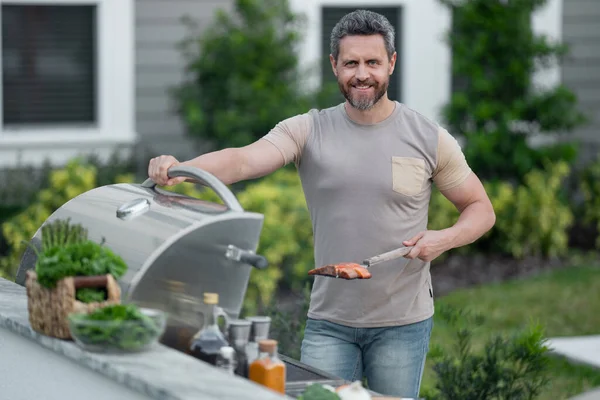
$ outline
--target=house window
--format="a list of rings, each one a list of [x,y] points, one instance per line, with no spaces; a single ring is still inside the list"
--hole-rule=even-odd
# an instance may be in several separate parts
[[[396,39],[395,45],[397,54],[402,54],[401,47],[402,40],[401,35],[402,7],[366,7],[322,7],[322,31],[321,44],[322,64],[322,83],[336,82],[336,79],[332,72],[329,59],[330,49],[330,36],[331,32],[335,26],[344,15],[357,9],[366,9],[384,15],[389,21],[395,29]],[[402,101],[402,94],[401,79],[402,73],[399,55],[397,61],[393,74],[390,77],[388,92],[388,96],[391,100]]]
[[[96,53],[97,49],[96,18],[96,4],[67,5],[3,4],[1,9],[2,15],[2,121],[4,126],[87,124],[95,124],[97,120],[97,108],[98,102]]]

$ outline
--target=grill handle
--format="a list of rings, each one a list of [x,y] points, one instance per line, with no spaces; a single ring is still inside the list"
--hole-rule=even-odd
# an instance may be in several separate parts
[[[253,266],[258,269],[264,269],[268,267],[268,260],[263,256],[255,254],[253,251],[243,250],[235,246],[230,244],[227,248],[225,255],[226,258],[236,261],[242,262]]]
[[[193,167],[179,165],[172,167],[168,170],[168,175],[170,178],[179,177],[184,177],[193,179],[199,183],[209,187],[220,197],[228,208],[233,211],[244,211],[242,207],[235,196],[223,182],[207,171]],[[157,184],[150,178],[142,183],[142,187],[153,189]]]

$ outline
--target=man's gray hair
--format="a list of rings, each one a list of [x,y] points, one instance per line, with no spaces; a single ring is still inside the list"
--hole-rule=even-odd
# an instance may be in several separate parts
[[[330,38],[330,43],[331,53],[335,60],[338,60],[340,42],[343,37],[351,35],[370,35],[379,34],[383,37],[388,57],[391,58],[395,51],[395,30],[386,17],[380,14],[366,10],[357,10],[343,16],[333,29]]]

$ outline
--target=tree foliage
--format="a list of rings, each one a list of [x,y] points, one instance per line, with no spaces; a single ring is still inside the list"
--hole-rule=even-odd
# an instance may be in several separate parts
[[[337,89],[330,86],[315,92],[308,92],[304,87],[303,75],[298,65],[298,50],[304,18],[292,12],[287,0],[235,0],[233,14],[219,9],[213,22],[206,30],[200,31],[196,23],[187,17],[185,21],[190,33],[180,46],[186,60],[186,72],[189,78],[174,90],[177,107],[185,122],[189,134],[208,141],[220,147],[246,145],[263,136],[281,120],[306,111],[312,107],[321,107],[330,103],[331,95]]]
[[[534,133],[568,133],[586,120],[576,108],[576,97],[570,90],[560,84],[553,87],[542,87],[533,80],[536,72],[550,67],[561,60],[567,52],[566,45],[551,42],[547,37],[533,33],[531,20],[532,14],[546,4],[547,0],[439,0],[453,11],[453,30],[447,37],[452,51],[452,66],[454,89],[450,102],[444,107],[443,113],[452,133],[462,135],[466,138],[465,154],[470,164],[485,178],[510,179],[515,178],[519,180],[533,168],[543,167],[544,161],[572,160],[576,154],[576,148],[570,144],[554,145],[534,149],[528,142],[527,135]]]

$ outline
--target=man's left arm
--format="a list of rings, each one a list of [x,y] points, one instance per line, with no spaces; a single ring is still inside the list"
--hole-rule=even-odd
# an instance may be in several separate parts
[[[415,246],[405,257],[413,259],[417,258],[427,261],[431,261],[447,250],[471,244],[492,228],[495,222],[495,214],[490,200],[481,182],[475,173],[470,169],[456,140],[445,130],[445,129],[440,128],[438,151],[438,163],[433,175],[433,181],[445,197],[454,204],[461,216],[453,226],[440,230],[429,230],[419,233],[412,238],[403,242],[404,246]]]

